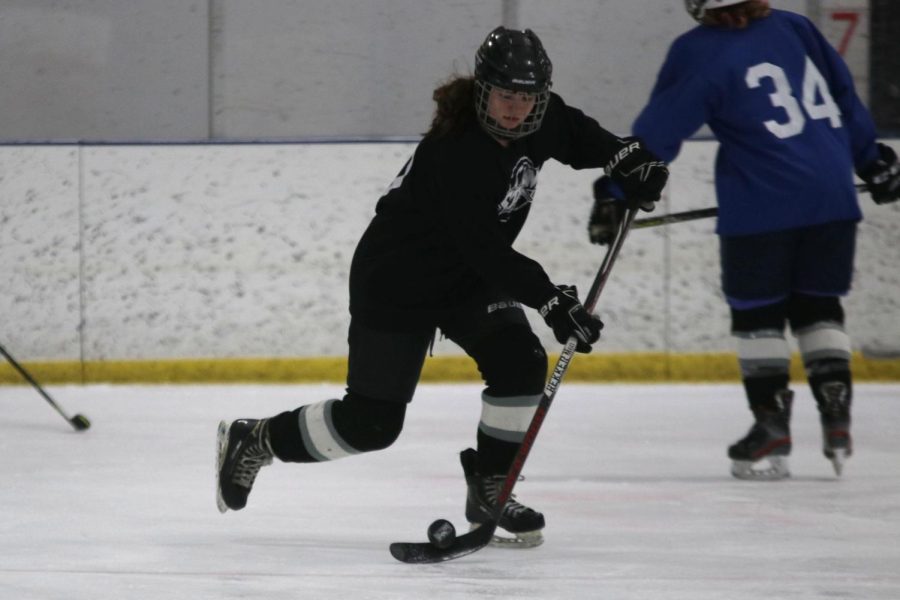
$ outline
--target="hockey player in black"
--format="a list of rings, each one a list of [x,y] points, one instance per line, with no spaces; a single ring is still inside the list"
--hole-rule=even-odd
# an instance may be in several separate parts
[[[538,310],[562,344],[573,334],[579,341],[578,351],[589,352],[603,325],[584,309],[573,286],[554,285],[539,264],[511,247],[528,216],[540,168],[551,157],[576,169],[603,167],[624,188],[629,203],[651,209],[665,184],[667,169],[636,140],[621,140],[550,91],[552,65],[536,34],[500,27],[491,32],[476,53],[474,77],[454,77],[434,91],[436,110],[431,127],[376,207],[376,213],[353,255],[350,277],[349,359],[346,395],[264,419],[243,419],[218,425],[218,506],[221,511],[243,509],[259,469],[276,458],[287,463],[326,461],[389,447],[398,437],[437,328],[475,360],[485,383],[475,448],[460,453],[468,490],[465,515],[474,526],[489,519],[497,494],[540,399],[547,374],[547,356],[523,312],[523,305]],[[504,509],[500,527],[516,535],[515,544],[540,544],[544,515],[511,499]]]

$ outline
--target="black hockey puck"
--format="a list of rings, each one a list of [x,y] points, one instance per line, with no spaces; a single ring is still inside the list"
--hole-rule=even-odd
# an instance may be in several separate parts
[[[429,527],[427,533],[429,541],[432,545],[440,549],[445,549],[451,546],[456,539],[456,530],[452,523],[444,519],[437,519]]]

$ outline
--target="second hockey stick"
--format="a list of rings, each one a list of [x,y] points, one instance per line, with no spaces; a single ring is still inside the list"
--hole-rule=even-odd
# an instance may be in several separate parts
[[[653,227],[717,216],[718,212],[718,207],[707,208],[687,211],[637,219],[632,224],[632,229],[637,229]]]
[[[436,563],[454,559],[476,552],[489,544],[498,526],[502,513],[516,483],[561,382],[575,353],[577,340],[573,335],[568,340],[545,387],[543,394],[506,477],[498,496],[491,520],[474,530],[453,539],[451,543],[439,547],[429,542],[396,542],[390,545],[390,553],[401,562],[416,564]],[[620,224],[615,237],[609,247],[584,303],[585,310],[592,313],[627,234],[634,221],[637,209],[627,211],[625,218]]]
[[[90,422],[87,418],[80,414],[69,417],[41,386],[9,353],[1,344],[0,347],[0,352],[22,377],[31,384],[40,395],[77,431],[82,431],[90,428]]]
[[[668,214],[637,219],[632,223],[632,229],[639,229],[659,226],[718,216],[718,207],[710,207],[708,208],[698,209]],[[856,189],[860,192],[868,192],[868,186],[864,183],[856,183]]]

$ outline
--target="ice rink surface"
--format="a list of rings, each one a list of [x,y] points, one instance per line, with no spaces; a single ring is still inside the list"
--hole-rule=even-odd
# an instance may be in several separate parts
[[[422,385],[409,411],[404,434],[390,450],[327,464],[275,465],[262,470],[245,511],[220,515],[214,501],[214,443],[217,420],[264,416],[341,394],[341,386],[60,386],[47,389],[69,413],[84,413],[94,424],[88,432],[76,433],[29,387],[0,387],[0,600],[292,599],[341,600],[454,599],[771,600],[841,599],[898,600],[900,588],[900,385],[857,385],[854,410],[855,453],[838,479],[821,453],[817,415],[809,391],[796,384],[791,479],[780,482],[743,482],[730,477],[724,449],[746,431],[751,421],[739,385],[562,385],[516,488],[520,500],[546,513],[545,545],[532,550],[487,549],[440,565],[414,566],[397,563],[387,551],[390,541],[424,541],[426,526],[437,517],[448,518],[463,530],[464,485],[457,453],[472,443],[480,410],[478,385]]]

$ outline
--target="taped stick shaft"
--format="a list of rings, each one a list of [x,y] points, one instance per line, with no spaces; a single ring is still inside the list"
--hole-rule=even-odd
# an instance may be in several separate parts
[[[494,529],[499,522],[503,509],[508,501],[552,402],[575,354],[578,339],[573,335],[566,343],[545,387],[544,392],[506,477],[505,481],[498,494],[492,521]],[[635,222],[636,209],[627,211],[624,219],[620,224],[616,235],[607,252],[589,291],[585,299],[584,306],[589,313],[593,313],[626,237]]]

